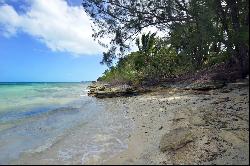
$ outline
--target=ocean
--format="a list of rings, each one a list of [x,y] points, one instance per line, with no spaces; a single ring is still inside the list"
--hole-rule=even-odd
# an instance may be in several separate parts
[[[123,108],[111,111],[107,108],[109,104],[104,100],[100,100],[87,96],[87,87],[91,82],[85,82],[81,83],[0,83],[0,164],[9,164],[15,161],[15,163],[25,163],[32,164],[33,157],[45,164],[69,164],[76,163],[80,164],[93,163],[102,163],[113,155],[127,148],[127,140],[128,134],[131,129],[131,122],[125,116]]]

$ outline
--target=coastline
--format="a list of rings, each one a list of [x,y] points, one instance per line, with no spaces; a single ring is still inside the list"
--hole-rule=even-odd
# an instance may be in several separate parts
[[[123,96],[112,98],[93,98],[104,109],[96,114],[89,124],[84,123],[70,132],[64,137],[44,151],[22,154],[20,158],[10,163],[11,164],[99,164],[119,165],[136,164],[158,165],[173,164],[249,164],[249,83],[247,79],[245,82],[229,83],[225,87],[209,90],[190,90],[192,89],[158,87],[146,93],[124,97]],[[86,154],[83,150],[87,145],[91,144],[95,145],[97,143],[105,148],[105,153],[100,149],[100,153],[90,153]],[[95,124],[95,128],[99,130],[101,126],[107,125],[106,131],[101,130],[98,136],[93,130],[93,136],[84,141],[87,129],[91,129],[91,124]],[[191,133],[192,137],[184,137],[184,139],[180,140],[183,136],[183,130],[177,130],[176,129],[184,129],[184,134]],[[116,142],[117,151],[113,151],[109,146],[113,146]],[[124,143],[122,148],[120,143]],[[118,142],[116,138],[121,139]]]
[[[129,137],[128,149],[118,154],[104,163],[114,165],[119,164],[159,164],[163,165],[168,164],[241,164],[245,165],[249,163],[249,87],[248,83],[244,84],[232,83],[222,88],[208,91],[179,91],[175,89],[163,89],[143,95],[126,98],[121,98],[122,102],[126,105],[128,116],[135,122],[136,127]],[[188,132],[192,133],[193,137],[190,141],[184,144],[179,148],[173,150],[169,149],[163,152],[160,150],[160,143],[164,136],[178,128],[186,128]],[[173,140],[168,140],[168,144],[176,142]],[[176,139],[173,135],[171,139]]]

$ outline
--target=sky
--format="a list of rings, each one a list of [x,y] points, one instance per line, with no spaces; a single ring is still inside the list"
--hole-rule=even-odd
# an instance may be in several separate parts
[[[97,42],[93,40],[92,36],[91,22],[81,6],[81,0],[0,0],[0,82],[74,82],[95,80],[108,68],[100,63],[102,56],[104,50]],[[109,39],[103,39],[105,42]]]

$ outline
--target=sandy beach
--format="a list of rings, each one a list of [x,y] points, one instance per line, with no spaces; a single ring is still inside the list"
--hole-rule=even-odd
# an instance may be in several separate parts
[[[208,91],[183,91],[172,89],[168,90],[160,89],[156,92],[135,97],[125,98],[120,98],[121,102],[127,108],[126,112],[131,119],[136,123],[135,128],[129,136],[128,149],[122,152],[103,164],[249,164],[249,92],[249,86],[243,84],[229,84],[225,87],[221,89]],[[192,133],[193,137],[190,142],[175,150],[169,150],[161,152],[159,146],[161,139],[163,135],[179,128],[184,128],[188,130]],[[167,140],[169,144],[173,140]]]

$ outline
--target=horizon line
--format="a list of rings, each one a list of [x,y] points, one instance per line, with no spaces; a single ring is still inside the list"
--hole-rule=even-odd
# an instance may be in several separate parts
[[[93,80],[88,80],[90,81],[0,81],[0,83],[77,83],[86,82],[90,82]]]

